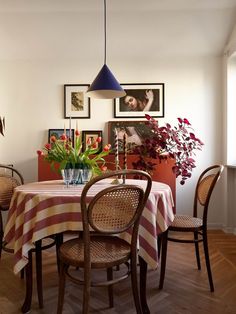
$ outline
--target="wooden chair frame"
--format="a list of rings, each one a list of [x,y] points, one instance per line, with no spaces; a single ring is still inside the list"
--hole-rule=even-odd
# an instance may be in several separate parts
[[[137,280],[137,243],[140,218],[150,192],[152,183],[152,179],[148,173],[138,170],[121,170],[119,171],[113,171],[97,177],[88,182],[84,188],[81,197],[81,208],[83,227],[82,238],[67,241],[61,246],[59,256],[61,261],[58,303],[58,307],[57,314],[62,313],[64,300],[65,282],[66,277],[76,283],[84,285],[83,292],[83,313],[88,313],[89,309],[90,290],[91,286],[107,286],[110,306],[113,306],[113,295],[112,286],[116,283],[127,278],[131,273],[132,288],[135,305],[137,313],[142,313],[139,290]],[[137,194],[138,200],[133,206],[135,211],[133,216],[125,223],[119,227],[114,226],[114,228],[107,227],[105,223],[99,224],[94,217],[96,217],[96,208],[102,208],[103,204],[102,202],[104,198],[107,200],[116,193],[125,193],[128,191]],[[96,194],[94,198],[87,205],[87,195],[91,187],[98,182],[111,177],[125,176],[128,175],[138,175],[147,180],[145,191],[137,185],[128,185],[124,184],[112,185]],[[91,256],[92,245],[100,241],[108,246],[110,241],[114,246],[116,242],[127,247],[128,245],[128,253],[109,261],[102,262]],[[66,247],[69,242],[77,248],[79,247],[83,248],[83,255],[80,261],[73,260],[68,257]],[[103,282],[92,282],[91,277],[91,269],[103,269],[107,269],[107,281]],[[130,269],[119,278],[113,279],[113,267],[117,267],[122,264],[126,263],[130,260]],[[71,275],[69,271],[69,266],[79,267],[84,269],[84,278],[79,280]],[[131,245],[117,236],[117,235],[132,228]],[[110,209],[115,207],[114,202],[110,202],[107,211],[109,217]],[[122,203],[128,203],[126,200]],[[93,230],[91,233],[91,226]]]
[[[209,204],[213,190],[216,184],[219,179],[224,168],[222,165],[215,165],[210,167],[209,167],[203,171],[199,178],[196,186],[193,207],[193,218],[197,218],[199,205],[203,206],[203,211],[202,222],[200,225],[184,226],[178,225],[178,223],[175,223],[181,215],[176,215],[174,222],[169,227],[158,239],[159,245],[159,251],[161,247],[161,269],[160,274],[159,289],[163,289],[164,282],[166,265],[167,249],[167,245],[168,241],[183,243],[195,243],[195,251],[198,269],[201,269],[200,257],[199,252],[199,242],[203,242],[203,246],[204,250],[206,266],[207,270],[209,283],[211,292],[215,291],[213,282],[209,255],[207,233],[207,224],[208,210]],[[169,230],[172,234],[176,234],[179,232],[193,232],[193,239],[186,239],[169,236]],[[192,218],[189,216],[181,216],[186,217]],[[207,179],[210,183],[208,185]],[[209,174],[213,172],[215,174]],[[206,191],[203,189],[206,188]]]

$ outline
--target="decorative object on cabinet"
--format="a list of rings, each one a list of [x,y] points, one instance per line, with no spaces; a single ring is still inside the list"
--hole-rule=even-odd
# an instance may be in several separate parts
[[[87,95],[86,92],[89,85],[87,84],[72,84],[68,85],[64,85],[64,118],[70,119],[70,118],[74,119],[77,118],[81,119],[90,118],[90,100]]]
[[[126,132],[127,136],[126,142],[127,146],[127,151],[129,154],[132,153],[136,145],[140,145],[142,144],[142,140],[151,136],[151,131],[149,127],[147,126],[145,121],[109,121],[108,124],[108,142],[112,145],[113,151],[114,149],[116,144],[115,143],[116,132],[117,132],[118,142],[118,148],[119,152],[123,152],[124,148],[123,147],[123,143],[124,135]]]
[[[87,131],[82,131],[82,138],[83,148],[82,146],[83,151],[87,151],[86,150],[91,143],[93,143],[93,148],[97,150],[96,154],[101,152],[102,150],[102,131],[100,130],[85,130]]]
[[[145,84],[121,84],[127,94],[121,98],[114,99],[114,118],[144,118],[147,113],[153,117],[164,117],[164,83],[152,83],[148,84],[144,83]]]
[[[104,0],[104,64],[100,71],[90,86],[87,92],[87,94],[89,97],[101,99],[113,99],[117,97],[121,97],[125,95],[125,92],[116,79],[108,67],[106,63],[106,46],[107,48],[106,42],[107,38],[106,37],[106,0]]]

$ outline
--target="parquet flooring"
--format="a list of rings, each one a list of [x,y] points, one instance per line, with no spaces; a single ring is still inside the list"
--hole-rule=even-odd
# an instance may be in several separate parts
[[[162,291],[158,290],[159,270],[154,271],[149,269],[148,273],[147,288],[148,301],[151,313],[156,314],[205,314],[209,313],[220,314],[236,314],[236,236],[231,234],[226,234],[221,231],[209,231],[209,245],[213,276],[215,287],[215,292],[211,293],[209,289],[207,275],[203,258],[202,259],[202,271],[197,270],[193,246],[189,244],[185,244],[169,243],[168,250],[166,277],[164,287]],[[20,313],[20,309],[24,296],[24,281],[12,273],[12,256],[4,252],[0,264],[0,314],[13,314]],[[115,301],[115,305],[113,309],[108,309],[108,303],[107,290],[103,288],[95,288],[92,290],[91,303],[91,313],[106,314],[131,314],[135,313],[131,290],[130,279],[125,282],[114,286]],[[56,270],[54,249],[43,253],[44,264],[43,267],[44,276],[43,280],[44,288],[44,309],[40,310],[38,308],[37,297],[35,289],[34,290],[31,313],[48,314],[56,313],[58,279]],[[81,313],[81,307],[82,297],[81,288],[71,283],[67,283],[64,308],[64,313],[68,314]],[[201,256],[203,257],[203,251],[201,249]]]

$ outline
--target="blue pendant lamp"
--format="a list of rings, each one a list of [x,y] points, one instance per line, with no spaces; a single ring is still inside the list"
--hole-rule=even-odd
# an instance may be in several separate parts
[[[100,71],[90,86],[87,92],[88,97],[102,99],[110,99],[119,98],[125,96],[126,94],[125,92],[116,79],[108,67],[106,63],[106,0],[104,0],[104,27],[105,47],[104,64]]]

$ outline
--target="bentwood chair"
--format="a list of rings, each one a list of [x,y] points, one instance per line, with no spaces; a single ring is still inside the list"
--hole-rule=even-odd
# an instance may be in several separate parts
[[[174,221],[169,227],[167,231],[162,234],[161,239],[161,244],[162,248],[161,253],[161,270],[160,275],[159,288],[162,289],[163,288],[165,273],[166,266],[167,246],[168,241],[183,243],[194,243],[196,256],[197,266],[200,271],[201,267],[199,251],[199,242],[203,242],[203,246],[204,250],[206,266],[207,270],[209,283],[211,292],[215,291],[213,282],[208,248],[207,229],[207,225],[208,209],[211,196],[214,188],[216,184],[220,177],[224,167],[221,165],[215,165],[210,167],[203,171],[199,178],[196,186],[193,207],[193,216],[181,215],[176,215]],[[193,233],[193,239],[183,238],[183,233],[179,238],[174,236],[183,232]],[[202,212],[201,218],[199,218],[199,210],[201,206]]]
[[[94,178],[86,184],[82,192],[81,199],[81,208],[83,228],[81,237],[64,242],[59,249],[60,269],[60,273],[58,303],[57,314],[62,313],[65,289],[65,282],[66,278],[80,285],[83,285],[83,308],[82,313],[88,313],[91,286],[108,286],[109,306],[113,307],[113,285],[125,279],[131,274],[133,296],[137,313],[142,313],[140,302],[139,291],[137,281],[137,242],[140,218],[151,189],[152,180],[148,173],[137,170],[121,170],[119,171],[113,171]],[[122,175],[134,175],[136,174],[140,175],[148,181],[144,190],[139,186],[132,184],[111,184],[98,193],[91,199],[88,197],[91,190],[96,188],[96,184],[108,178],[116,177]],[[100,282],[91,279],[91,269],[99,270],[103,269],[107,270],[107,280]],[[120,264],[125,264],[128,268],[126,273],[122,272],[121,276],[117,276],[113,280],[113,268],[119,269]],[[119,235],[130,229],[131,237],[131,244],[122,239]],[[83,275],[80,279],[75,275],[75,271],[71,271],[71,267],[76,268],[83,269]]]
[[[1,257],[2,249],[8,252],[12,252],[12,250],[8,248],[7,247],[5,243],[3,243],[3,233],[4,235],[3,226],[2,211],[8,211],[10,206],[11,199],[13,194],[14,188],[25,183],[22,175],[21,174],[18,170],[11,166],[0,164],[0,259]]]
[[[0,260],[2,251],[3,250],[9,253],[13,253],[13,249],[8,247],[7,243],[3,241],[3,233],[4,235],[3,226],[2,211],[8,211],[10,206],[11,199],[13,195],[14,189],[18,186],[24,184],[24,179],[21,173],[17,169],[12,166],[0,164]],[[35,243],[35,248],[31,250],[30,255],[32,255],[32,252],[35,252],[36,264],[37,291],[38,295],[39,307],[42,308],[43,306],[43,299],[42,276],[42,251],[51,247],[55,245],[59,246],[62,241],[61,235],[56,235],[54,236],[50,236],[44,240],[40,240]],[[24,276],[24,270],[21,271],[21,278],[25,277]],[[42,245],[42,241],[45,243]]]

